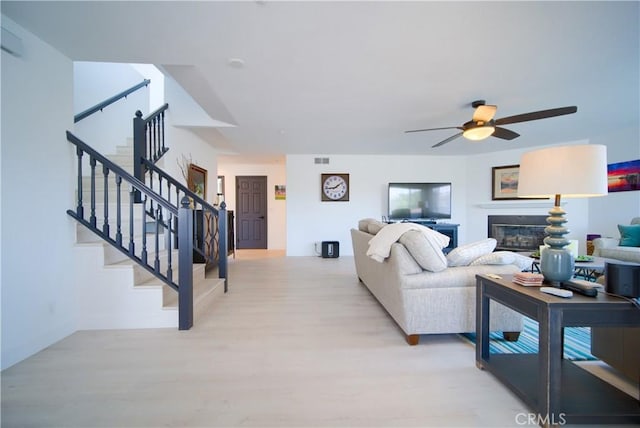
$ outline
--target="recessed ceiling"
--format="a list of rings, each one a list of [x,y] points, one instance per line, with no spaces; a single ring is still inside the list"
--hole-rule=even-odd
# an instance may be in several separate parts
[[[155,64],[173,75],[215,120],[238,126],[217,129],[216,145],[228,153],[273,154],[408,154],[453,155],[481,153],[580,140],[640,126],[639,2],[256,2],[54,2],[1,2],[2,12],[74,60]],[[446,130],[405,135],[408,129],[455,126],[470,120],[473,113],[470,103],[478,98],[498,106],[497,117],[572,105],[579,106],[576,114],[508,126],[522,136],[509,142],[491,137],[477,144],[461,138],[436,149],[430,146],[454,133]],[[242,67],[231,66],[230,59],[241,60]]]

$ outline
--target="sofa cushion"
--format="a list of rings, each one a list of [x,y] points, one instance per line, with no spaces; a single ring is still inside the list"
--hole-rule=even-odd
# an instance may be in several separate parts
[[[499,265],[512,264],[517,266],[521,270],[529,270],[533,262],[532,258],[509,251],[498,251],[478,257],[470,263],[471,266],[480,265]]]
[[[375,219],[371,218],[365,218],[358,221],[358,230],[374,235],[378,233],[383,227],[387,225],[387,224]]]
[[[640,247],[640,224],[628,225],[620,225],[619,223],[618,227],[621,237],[619,246],[634,247]]]
[[[495,248],[498,242],[493,238],[489,238],[482,240],[460,246],[454,249],[446,256],[448,265],[452,267],[457,266],[466,266],[479,257],[491,253]]]
[[[358,230],[368,233],[369,233],[368,228],[370,222],[375,221],[375,219],[370,218],[367,218],[359,220],[358,225]]]
[[[425,270],[433,272],[438,272],[447,268],[447,260],[442,250],[448,243],[449,237],[432,230],[428,229],[426,230],[411,230],[406,232],[400,237],[399,242],[404,245],[419,265]]]
[[[378,233],[386,224],[376,220],[372,220],[368,225],[368,231],[369,233],[374,235]]]

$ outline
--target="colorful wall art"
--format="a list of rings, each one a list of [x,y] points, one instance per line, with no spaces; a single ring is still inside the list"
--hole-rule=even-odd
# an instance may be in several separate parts
[[[608,164],[608,192],[614,192],[640,190],[640,159],[636,160],[610,164]]]

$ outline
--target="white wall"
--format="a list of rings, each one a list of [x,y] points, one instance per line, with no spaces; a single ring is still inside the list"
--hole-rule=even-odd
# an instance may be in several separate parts
[[[470,157],[397,156],[359,155],[355,156],[335,155],[322,155],[331,159],[330,165],[314,165],[314,156],[287,155],[287,254],[293,256],[315,255],[315,243],[324,240],[339,240],[341,255],[352,255],[349,230],[357,225],[359,219],[367,217],[380,218],[387,213],[387,183],[393,181],[452,181],[453,210],[451,223],[459,223],[459,245],[487,238],[487,216],[492,215],[547,215],[553,201],[491,201],[492,167],[519,164],[521,155],[530,149],[513,150]],[[640,191],[614,193],[597,199],[563,199],[569,232],[566,238],[579,240],[579,252],[586,254],[586,235],[591,233],[619,237],[616,224],[628,224],[632,217],[640,216]],[[591,140],[569,142],[565,144],[589,143],[607,145],[609,163],[640,159],[640,140],[637,127],[621,130],[619,135],[596,137]],[[350,173],[350,202],[320,202],[320,174],[327,172]]]
[[[149,109],[150,85],[159,85],[163,82],[153,82],[148,86],[140,89],[122,99],[76,123],[73,131],[75,135],[95,149],[104,154],[114,154],[116,145],[125,145],[133,134],[133,119],[137,110],[141,110],[143,117],[150,113]],[[74,62],[74,114],[77,114],[143,81],[144,77],[133,67],[127,64],[88,62]]]
[[[211,145],[194,133],[190,131],[188,127],[182,127],[183,123],[176,121],[185,117],[185,110],[190,111],[194,110],[189,101],[193,99],[184,97],[184,91],[171,77],[165,77],[165,95],[169,106],[166,117],[166,145],[170,149],[161,160],[160,167],[187,186],[187,181],[179,165],[183,165],[185,158],[198,166],[207,170],[207,179],[206,200],[210,203],[215,202],[217,190],[217,154]]]
[[[314,164],[315,155],[287,155],[287,256],[306,256],[315,255],[316,242],[326,241],[340,241],[340,255],[353,255],[349,229],[356,227],[359,219],[370,217],[378,219],[387,215],[387,184],[392,181],[448,181],[452,182],[452,219],[447,223],[459,223],[464,226],[466,219],[467,173],[460,158],[429,156],[334,155],[330,155],[330,165]],[[320,185],[321,173],[348,173],[350,181],[350,196],[348,202],[321,202]],[[459,240],[465,240],[465,228],[461,227]]]
[[[23,56],[18,58],[2,51],[2,94],[1,167],[2,183],[2,263],[1,282],[2,304],[1,312],[2,326],[2,368],[6,368],[75,331],[75,309],[77,305],[72,256],[74,234],[74,223],[65,211],[74,206],[72,145],[66,141],[65,131],[73,129],[73,65],[71,60],[3,16],[1,25],[22,39],[24,50]]]
[[[593,198],[589,200],[589,219],[590,233],[600,234],[604,236],[619,237],[618,224],[629,224],[631,218],[640,216],[640,191],[614,192],[602,198]],[[640,159],[640,127],[630,127],[621,129],[618,133],[604,136],[594,136],[590,143],[607,145],[608,163],[615,163]]]
[[[236,210],[236,185],[235,181],[237,176],[267,176],[267,249],[286,249],[287,225],[287,220],[286,209],[289,197],[289,189],[287,185],[287,200],[275,200],[275,185],[287,184],[286,175],[286,169],[284,163],[274,163],[248,164],[234,163],[219,163],[218,175],[225,176],[225,200],[228,210]]]

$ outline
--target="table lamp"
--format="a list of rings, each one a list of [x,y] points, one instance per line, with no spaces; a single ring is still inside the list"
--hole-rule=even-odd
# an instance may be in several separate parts
[[[601,196],[608,194],[607,175],[607,164],[606,145],[575,145],[551,147],[524,153],[521,158],[518,183],[518,197],[543,198],[555,197],[554,207],[549,211],[550,217],[547,218],[546,236],[543,242],[547,245],[540,257],[540,268],[546,282],[558,287],[573,276],[575,259],[565,248],[570,242],[563,236],[570,231],[563,224],[567,222],[565,212],[561,207],[561,197],[570,198]]]

